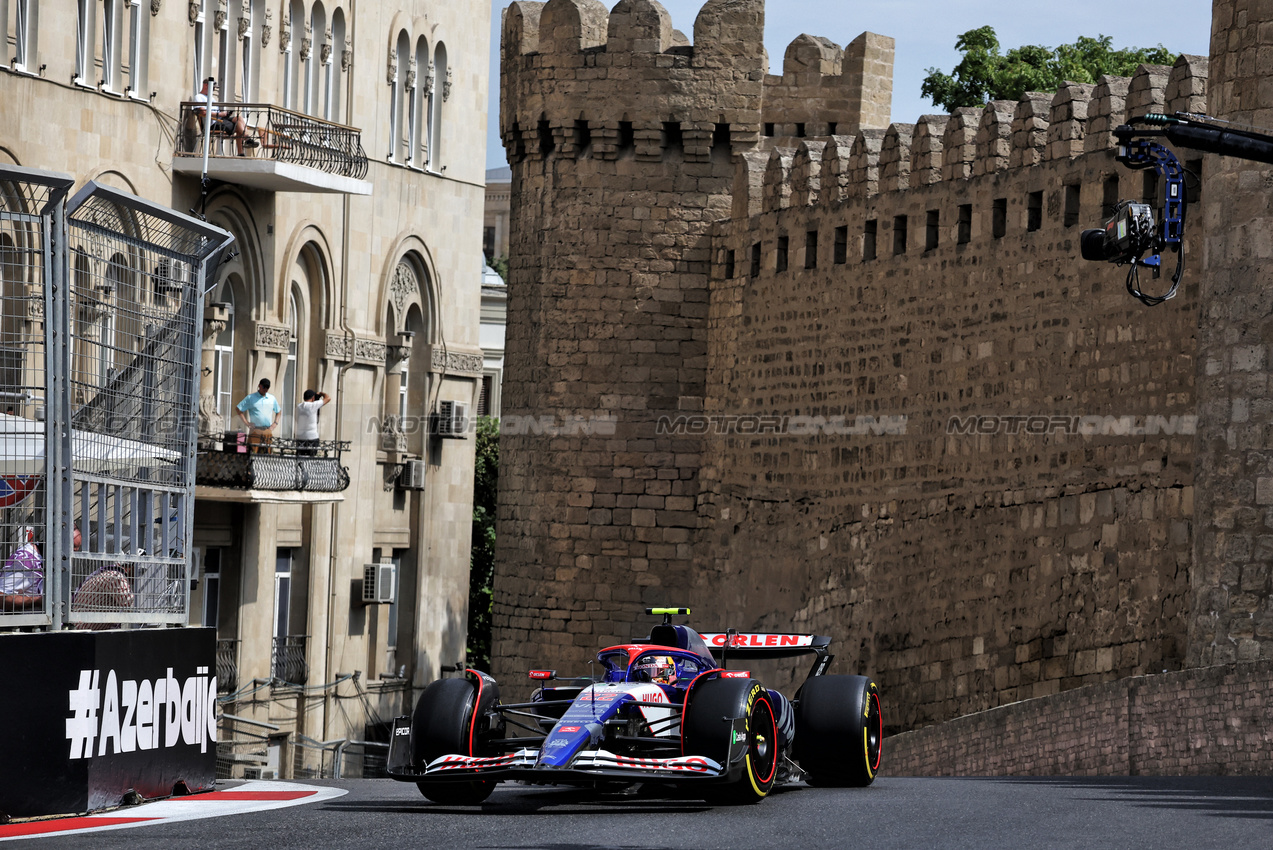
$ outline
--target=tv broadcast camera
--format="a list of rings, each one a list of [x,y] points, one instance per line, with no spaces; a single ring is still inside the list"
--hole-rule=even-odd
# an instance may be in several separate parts
[[[1159,304],[1176,295],[1184,267],[1183,233],[1187,206],[1184,179],[1186,171],[1172,152],[1152,138],[1163,138],[1175,146],[1273,164],[1273,137],[1248,129],[1238,129],[1234,125],[1216,126],[1218,119],[1187,113],[1177,113],[1174,117],[1149,113],[1113,130],[1118,143],[1117,160],[1132,169],[1154,168],[1162,180],[1161,227],[1155,223],[1155,210],[1148,204],[1120,200],[1102,228],[1085,230],[1081,236],[1081,254],[1084,259],[1111,262],[1117,265],[1130,265],[1126,287],[1131,294],[1149,307]],[[1150,268],[1156,280],[1161,274],[1162,254],[1169,249],[1178,256],[1169,291],[1162,295],[1145,294],[1139,287],[1139,268]]]

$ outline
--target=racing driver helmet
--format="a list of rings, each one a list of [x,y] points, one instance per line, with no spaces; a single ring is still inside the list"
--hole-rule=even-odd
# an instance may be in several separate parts
[[[637,681],[646,681],[664,685],[673,685],[677,680],[677,672],[675,659],[669,656],[657,655],[651,655],[640,658],[634,670]]]

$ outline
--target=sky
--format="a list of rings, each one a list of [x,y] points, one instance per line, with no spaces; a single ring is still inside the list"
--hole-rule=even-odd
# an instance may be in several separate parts
[[[1209,54],[1211,4],[1205,0],[1160,0],[1152,4],[1090,0],[1065,0],[1061,2],[978,0],[768,0],[765,37],[771,73],[781,73],[786,46],[802,33],[826,37],[843,47],[865,30],[896,39],[892,121],[912,124],[920,115],[944,112],[919,94],[923,79],[930,66],[950,73],[961,57],[953,46],[960,33],[988,24],[993,26],[1004,50],[1025,44],[1055,45],[1074,42],[1078,36],[1110,35],[1115,48],[1164,46],[1176,53]],[[492,0],[492,40],[488,169],[507,164],[498,129],[499,77],[499,48],[501,12],[512,0]],[[692,40],[694,19],[705,0],[662,0],[675,26]],[[618,0],[606,0],[611,9]]]

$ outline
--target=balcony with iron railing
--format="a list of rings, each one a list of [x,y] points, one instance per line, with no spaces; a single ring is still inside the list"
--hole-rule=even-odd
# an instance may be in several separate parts
[[[271,191],[359,194],[371,193],[371,183],[365,179],[369,162],[361,145],[361,130],[267,104],[231,103],[214,105],[216,116],[209,131],[205,121],[206,105],[196,102],[182,103],[172,170],[189,175],[201,175],[206,157],[208,177],[221,181]]]
[[[216,652],[215,669],[219,693],[231,693],[238,689],[238,672],[237,661],[239,640],[231,639],[216,639]]]
[[[344,501],[340,494],[351,484],[348,469],[342,465],[342,454],[351,447],[348,441],[272,439],[255,445],[248,434],[227,431],[219,441],[202,438],[196,461],[196,497],[214,501],[256,503],[275,502],[297,502],[306,503]]]
[[[308,636],[290,635],[281,637],[274,637],[273,642],[271,662],[271,676],[277,683],[300,686],[307,684],[308,676],[308,666],[306,660],[306,649]]]

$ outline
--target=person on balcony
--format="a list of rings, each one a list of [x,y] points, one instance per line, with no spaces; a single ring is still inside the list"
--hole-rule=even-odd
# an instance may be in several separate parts
[[[318,418],[320,409],[331,400],[327,393],[308,389],[303,393],[303,401],[297,404],[294,422],[294,438],[297,443],[298,455],[315,456],[319,440]]]
[[[0,569],[0,613],[7,613],[39,607],[43,603],[45,578],[44,565],[39,547],[35,540],[35,530],[28,525],[19,530],[19,540],[23,543],[10,557]],[[73,545],[75,550],[80,550],[82,539],[80,529],[74,528]]]
[[[72,596],[71,613],[96,612],[121,612],[133,610],[135,602],[134,586],[135,566],[132,562],[103,565],[89,575]],[[122,628],[122,623],[112,623],[92,622],[76,624],[76,628],[82,630],[105,630]],[[144,549],[139,549],[137,554],[144,554]]]
[[[233,137],[236,143],[237,155],[241,157],[245,155],[244,147],[257,148],[257,141],[247,138],[247,125],[243,118],[232,111],[217,111],[215,100],[217,92],[217,84],[214,78],[209,78],[204,81],[201,89],[195,96],[194,100],[205,105],[194,109],[195,113],[203,119],[211,112],[212,118],[211,130],[214,133]]]
[[[268,453],[273,440],[274,432],[281,415],[281,408],[276,398],[268,392],[271,385],[270,379],[264,378],[259,381],[257,392],[249,395],[237,404],[237,408],[241,420],[248,429],[248,450],[255,453]]]

